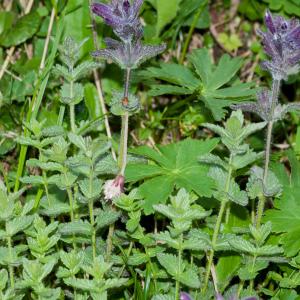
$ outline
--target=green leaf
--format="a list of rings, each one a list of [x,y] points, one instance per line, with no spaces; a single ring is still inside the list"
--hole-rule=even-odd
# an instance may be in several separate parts
[[[172,0],[171,6],[169,0],[157,0],[156,3],[157,15],[156,34],[158,36],[163,28],[174,19],[177,13],[178,8],[181,0]]]
[[[0,14],[0,36],[3,32],[3,31],[7,30],[7,29],[12,27],[13,21],[15,17],[14,13],[10,11],[1,11]]]
[[[178,272],[178,260],[176,256],[171,254],[163,253],[159,253],[157,256],[159,262],[166,270],[170,275],[174,277],[177,276]]]
[[[129,257],[127,262],[129,265],[136,266],[141,265],[145,263],[149,260],[149,257],[144,253],[135,253]]]
[[[75,134],[71,132],[68,135],[68,137],[71,143],[78,147],[78,148],[84,152],[88,151],[87,150],[86,144],[84,138],[81,136]]]
[[[187,267],[185,271],[178,276],[180,282],[185,285],[191,288],[198,289],[200,286],[200,282],[199,277],[197,273],[193,268],[189,267]]]
[[[83,194],[88,200],[98,198],[96,197],[100,197],[100,195],[102,188],[102,180],[101,180],[97,178],[91,180],[86,178],[86,179],[81,180],[78,182],[80,189]]]
[[[189,61],[192,63],[199,78],[197,78],[189,68],[181,65],[171,64],[165,64],[158,68],[149,68],[147,71],[141,72],[142,76],[149,78],[155,78],[174,84],[165,86],[161,85],[152,85],[150,91],[151,95],[176,94],[194,94],[196,98],[204,103],[207,108],[211,111],[215,119],[219,120],[223,118],[226,112],[225,108],[237,102],[251,99],[255,97],[256,90],[252,88],[255,86],[250,83],[242,83],[238,80],[234,80],[236,75],[242,64],[241,58],[231,58],[226,54],[222,56],[216,67],[212,62],[208,49],[202,48],[193,51],[189,57]]]
[[[296,255],[299,251],[300,247],[300,204],[298,200],[299,198],[300,188],[298,187],[296,188],[285,188],[282,195],[281,199],[276,199],[274,204],[274,208],[267,210],[264,220],[272,222],[272,231],[278,233],[283,233],[281,236],[281,242],[284,249],[285,253],[288,257]]]
[[[180,189],[176,196],[174,197],[171,196],[171,204],[167,205],[160,204],[158,205],[154,205],[153,207],[157,212],[166,216],[171,219],[175,229],[176,229],[178,234],[188,230],[191,225],[193,220],[198,220],[207,217],[210,213],[210,211],[206,211],[200,206],[196,204],[192,204],[194,200],[185,189]]]
[[[12,237],[13,236],[19,232],[25,230],[31,224],[33,220],[33,216],[20,216],[22,217],[17,217],[10,221],[6,223],[6,231],[7,235]]]
[[[30,13],[25,15],[17,20],[16,24],[13,26],[13,30],[9,28],[3,32],[0,36],[0,45],[6,47],[16,46],[24,42],[32,37],[37,31],[39,27],[41,22],[41,18],[37,12],[32,12]]]
[[[151,90],[149,91],[149,95],[152,96],[169,95],[167,94],[174,95],[189,95],[193,93],[190,89],[183,87],[176,86],[170,85],[162,85],[156,84],[158,85],[153,85],[151,86]]]
[[[125,176],[129,182],[143,179],[147,179],[139,188],[140,193],[145,199],[144,207],[146,214],[153,213],[153,204],[164,203],[172,191],[175,186],[179,188],[184,188],[188,191],[192,190],[201,196],[211,196],[214,185],[212,179],[207,177],[208,166],[201,166],[198,162],[198,157],[208,153],[214,149],[218,142],[217,139],[202,141],[188,139],[177,143],[164,146],[160,146],[158,151],[144,146],[133,150],[134,154],[143,155],[155,162],[155,165],[131,164],[127,165]],[[197,178],[200,180],[193,180]]]
[[[111,209],[109,210],[101,210],[96,219],[96,225],[97,229],[103,228],[108,226],[116,222],[120,216],[120,212]]]
[[[241,262],[241,257],[237,255],[227,255],[225,256],[221,256],[218,261],[216,268],[216,273],[218,280],[218,286],[221,291],[224,291],[225,289],[229,284],[231,280],[236,273],[240,266]]]
[[[161,232],[154,235],[155,240],[156,240],[160,243],[165,243],[170,247],[178,250],[180,245],[179,242],[171,237],[169,232],[167,231],[163,232]]]
[[[86,221],[78,220],[80,221],[75,221],[68,223],[61,223],[59,226],[59,232],[63,235],[74,235],[78,234],[85,235],[91,235],[92,231],[92,227],[90,223]]]
[[[217,187],[217,192],[214,194],[216,198],[220,201],[227,200],[229,200],[243,206],[247,205],[248,201],[247,193],[245,191],[241,191],[239,186],[231,177],[228,193],[224,194],[224,188],[226,185],[228,174],[228,172],[223,169],[219,167],[211,167],[209,171],[208,176],[215,180]]]
[[[229,240],[230,245],[235,249],[242,252],[248,253],[253,255],[255,254],[257,249],[253,244],[246,240],[240,237],[237,237],[237,236]]]
[[[184,66],[177,64],[171,63],[173,64],[162,64],[161,63],[160,68],[156,68],[152,67],[148,68],[146,72],[143,73],[144,75],[145,76],[153,78],[157,78],[168,82],[173,84],[178,85],[190,90],[191,92],[198,88],[200,83],[191,70]]]
[[[4,269],[3,268],[0,272],[0,291],[3,291],[5,288],[8,281],[8,274],[6,270]]]
[[[259,167],[255,166],[250,169],[252,170],[251,171],[250,176],[247,185],[247,191],[250,198],[253,199],[262,195],[264,195],[268,197],[273,196],[279,195],[282,191],[282,187],[279,181],[274,173],[270,170],[269,169],[267,179],[265,185],[263,185],[263,178],[264,170]]]

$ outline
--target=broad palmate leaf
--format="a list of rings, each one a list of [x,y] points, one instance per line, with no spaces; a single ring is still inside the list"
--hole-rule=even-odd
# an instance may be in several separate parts
[[[148,164],[142,164],[138,163],[128,164],[126,171],[126,180],[129,182],[144,180],[146,181],[139,187],[140,194],[145,198],[144,207],[146,214],[154,213],[153,206],[155,204],[164,203],[175,187],[180,188],[184,188],[188,191],[193,191],[202,196],[211,196],[214,186],[214,181],[207,176],[208,171],[208,167],[198,162],[198,157],[211,152],[220,140],[214,139],[203,141],[188,139],[183,141],[176,143],[158,147],[158,151],[145,146],[132,150],[134,154],[145,156],[154,163]]]
[[[194,95],[196,99],[202,101],[206,107],[210,110],[214,118],[217,120],[224,118],[226,112],[225,108],[237,102],[250,99],[254,97],[256,91],[253,87],[253,83],[242,83],[235,80],[235,76],[241,67],[243,62],[241,58],[231,58],[226,54],[221,57],[217,65],[214,65],[208,50],[204,48],[193,51],[189,59],[195,70],[195,72],[188,67],[177,64],[162,64],[159,68],[151,67],[140,73],[146,78],[155,78],[163,81],[169,84],[155,84],[151,86],[150,95],[157,96],[166,94],[177,95]]]
[[[278,164],[274,166],[274,172],[283,188],[282,196],[274,201],[274,208],[267,210],[264,220],[272,222],[272,231],[278,233],[282,233],[280,239],[286,255],[289,257],[296,255],[299,251],[300,247],[300,204],[299,200],[300,190],[300,175],[299,177],[300,164],[294,152],[288,150],[287,155],[289,159],[291,170],[290,174],[287,174],[282,165]]]

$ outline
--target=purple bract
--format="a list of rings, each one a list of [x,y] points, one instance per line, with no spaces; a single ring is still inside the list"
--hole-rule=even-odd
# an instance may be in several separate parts
[[[265,15],[265,22],[267,29],[266,33],[258,30],[258,34],[262,39],[262,40],[266,54],[270,57],[270,60],[262,63],[262,67],[267,70],[272,74],[273,78],[278,80],[287,79],[288,75],[297,73],[299,69],[300,53],[300,24],[298,20],[294,19],[288,20],[280,16],[273,16],[268,10]]]
[[[128,69],[126,68],[134,69],[138,67],[141,63],[150,58],[151,58],[164,51],[167,45],[157,45],[159,46],[151,45],[143,45],[140,40],[140,39],[131,43],[123,43],[116,40],[110,38],[106,38],[105,41],[107,48],[105,49],[101,49],[92,53],[93,56],[97,57],[101,57],[105,58],[110,59],[117,64],[123,69]]]
[[[120,38],[125,41],[129,41],[133,38],[140,38],[142,34],[142,27],[141,23],[139,19],[139,11],[142,4],[144,0],[134,0],[132,4],[127,0],[112,0],[110,4],[97,3],[93,3],[91,6],[92,11],[97,15],[103,18],[106,24],[112,27],[116,35]]]

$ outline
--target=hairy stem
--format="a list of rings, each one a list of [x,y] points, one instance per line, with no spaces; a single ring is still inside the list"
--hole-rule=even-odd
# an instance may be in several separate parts
[[[119,165],[119,175],[125,176],[124,175],[127,161],[127,153],[128,137],[128,133],[129,113],[127,112],[126,111],[122,117],[122,123],[121,134],[119,152],[118,167]],[[124,88],[124,99],[128,99],[129,95],[129,85],[130,81],[131,69],[127,67],[126,72]]]
[[[226,198],[222,200],[215,227],[214,230],[212,240],[212,248],[209,253],[204,283],[203,292],[204,293],[206,292],[210,275],[210,271],[212,266],[214,255],[214,249],[216,245],[218,236],[220,229],[225,210],[228,200]],[[232,168],[232,162],[233,156],[231,153],[229,160],[229,166],[227,178],[225,188],[225,193],[226,195],[229,191],[232,173],[233,169]]]
[[[179,240],[180,238],[180,248],[178,250],[178,274],[181,274],[181,270],[182,250],[183,234],[181,234]],[[180,283],[178,279],[176,279],[175,290],[175,300],[180,300]]]
[[[89,199],[89,204],[88,202],[89,208],[90,221],[92,228],[92,248],[93,258],[95,261],[96,255],[96,232],[95,227],[94,210],[93,199]],[[90,195],[92,194],[93,186],[93,169],[92,167],[90,171],[89,182],[89,189]]]
[[[70,110],[70,122],[71,130],[74,134],[76,132],[75,117],[75,108],[74,104],[70,104],[69,106]],[[70,83],[70,98],[73,99],[74,93],[73,88],[74,84],[72,80]]]
[[[119,175],[124,176],[125,171],[127,162],[127,156],[128,134],[128,130],[129,116],[128,112],[124,112],[126,113],[122,116],[122,124],[120,141],[119,150],[118,164],[119,170]],[[114,231],[114,224],[109,225],[109,230],[107,240],[107,259],[109,262],[110,258],[112,249],[112,238]],[[131,70],[130,68],[127,68],[126,71],[124,89],[124,99],[128,99],[129,93],[129,89]],[[112,207],[114,209],[115,209],[113,205]]]
[[[107,262],[109,262],[111,257],[112,249],[113,246],[112,239],[114,232],[114,227],[115,229],[114,223],[109,226],[109,230],[107,238],[106,247],[106,258]],[[114,206],[111,207],[114,209]]]
[[[274,78],[272,88],[272,97],[271,114],[271,118],[272,120],[268,122],[267,133],[266,145],[265,150],[265,160],[263,176],[263,187],[265,188],[267,181],[268,176],[270,159],[271,151],[271,146],[273,127],[274,123],[273,118],[275,109],[278,102],[278,100],[280,89],[280,80],[275,80]],[[256,223],[256,227],[259,228],[261,223],[262,215],[263,215],[266,198],[263,194],[262,196],[259,200],[257,212]]]
[[[91,200],[89,200],[89,210],[90,218],[90,222],[92,226],[92,248],[93,258],[95,261],[96,255],[96,235],[94,217],[93,205],[93,201]]]
[[[12,243],[11,238],[9,235],[7,238],[7,244],[9,252],[10,260],[9,266],[8,267],[9,271],[10,285],[13,290],[14,288],[14,282],[15,284],[14,276],[14,272],[12,264],[11,266],[12,256]]]

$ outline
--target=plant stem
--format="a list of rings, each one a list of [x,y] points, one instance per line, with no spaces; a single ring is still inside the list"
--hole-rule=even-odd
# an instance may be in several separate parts
[[[92,246],[93,258],[95,261],[96,255],[96,232],[95,227],[94,212],[93,203],[93,199],[89,199],[88,206],[89,204],[89,208],[90,222],[92,226]],[[93,181],[93,166],[90,171],[89,182],[89,189],[90,195],[92,194],[93,186],[92,187]]]
[[[212,241],[212,248],[209,253],[204,283],[203,292],[204,293],[206,292],[210,275],[210,272],[213,261],[214,254],[214,250],[216,245],[217,240],[221,225],[228,199],[224,198],[221,203],[221,204],[217,219],[213,234]],[[232,166],[232,162],[233,156],[234,155],[230,154],[229,162],[229,166],[227,178],[225,188],[225,193],[226,195],[229,191],[232,173],[233,169]]]
[[[65,112],[65,107],[66,106],[62,105],[61,104],[58,117],[57,121],[57,125],[58,125],[62,126]]]
[[[70,120],[71,130],[74,134],[76,132],[75,117],[75,108],[74,104],[70,104],[69,106],[70,110]],[[73,95],[74,93],[73,88],[74,84],[72,80],[70,83],[70,98],[73,99]]]
[[[114,223],[109,226],[109,230],[107,238],[107,243],[106,241],[107,246],[106,251],[106,258],[107,262],[109,262],[111,257],[113,243],[112,245],[112,239],[114,231]],[[114,206],[112,206],[112,209],[114,209]]]
[[[178,274],[181,274],[181,268],[182,252],[182,248],[183,234],[181,234],[179,240],[180,238],[180,248],[178,250]],[[180,283],[178,279],[179,278],[176,278],[175,293],[175,300],[180,300]]]
[[[182,64],[183,64],[188,48],[194,31],[200,16],[203,12],[205,7],[206,6],[208,1],[204,1],[200,6],[198,9],[197,13],[195,15],[189,30],[188,35],[185,41],[182,52],[180,58],[179,63]]]
[[[275,109],[278,102],[278,100],[280,89],[280,80],[275,80],[274,78],[272,86],[272,98],[271,111],[270,113],[271,117],[271,121],[268,122],[267,132],[267,136],[265,154],[265,160],[263,176],[263,187],[264,189],[267,183],[267,182],[269,167],[271,151],[271,146],[273,127],[274,123],[273,118]],[[263,194],[259,200],[257,212],[256,223],[256,227],[259,228],[261,223],[262,215],[263,215],[266,198]]]
[[[12,256],[12,243],[11,238],[9,235],[7,238],[7,244],[9,252],[10,260],[9,266],[8,267],[9,271],[10,283],[12,289],[14,289],[14,272],[12,264],[11,266]]]
[[[128,133],[129,113],[127,112],[126,111],[122,117],[122,123],[121,134],[119,152],[118,164],[119,168],[119,175],[125,176],[124,175],[127,162],[127,153],[128,137]],[[128,68],[126,70],[125,82],[124,89],[124,99],[129,97],[129,86],[131,70],[132,69]]]
[[[128,131],[129,115],[126,111],[122,117],[121,133],[119,149],[118,165],[119,169],[119,175],[124,176],[125,171],[127,162],[127,158],[128,136]],[[110,258],[112,249],[112,238],[114,231],[114,224],[109,225],[109,231],[107,239],[107,259],[109,262]],[[131,70],[132,69],[128,68],[127,67],[125,76],[124,93],[124,99],[129,97],[129,89]]]
[[[93,201],[91,200],[89,200],[89,208],[90,220],[92,227],[92,244],[93,258],[95,261],[96,255],[96,236],[94,220],[93,203]]]

